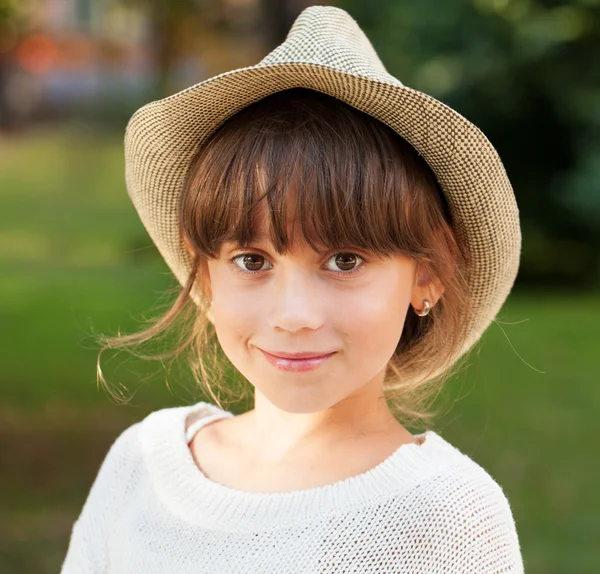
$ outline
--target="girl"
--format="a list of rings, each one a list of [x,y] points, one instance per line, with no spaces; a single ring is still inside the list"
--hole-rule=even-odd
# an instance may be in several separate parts
[[[149,340],[192,312],[192,331],[173,355],[191,347],[197,378],[214,401],[158,410],[122,432],[108,452],[73,530],[62,573],[162,573],[509,573],[523,572],[519,543],[509,503],[500,487],[483,468],[431,430],[413,436],[405,425],[431,416],[422,409],[493,319],[511,289],[518,266],[521,235],[513,193],[497,153],[482,133],[459,114],[427,95],[408,88],[388,74],[356,22],[339,8],[312,6],[299,15],[284,43],[257,65],[220,75],[137,111],[128,125],[125,142],[127,189],[149,234],[184,288],[170,311],[143,333],[108,340],[106,347],[124,347]],[[217,395],[221,351],[254,390],[254,408],[237,416],[221,407]]]

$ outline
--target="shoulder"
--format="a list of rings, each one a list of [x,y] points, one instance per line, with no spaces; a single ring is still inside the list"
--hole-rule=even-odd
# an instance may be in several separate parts
[[[412,510],[419,514],[419,523],[423,525],[423,542],[430,544],[443,559],[447,559],[453,564],[460,564],[463,572],[493,573],[508,572],[523,572],[523,567],[518,536],[510,504],[502,487],[486,470],[468,456],[446,442],[449,455],[437,473],[431,474],[419,488],[419,493]]]
[[[426,490],[428,498],[436,503],[435,507],[448,509],[448,520],[462,520],[469,523],[478,521],[483,516],[494,516],[494,522],[503,521],[514,524],[509,502],[502,487],[491,474],[473,459],[438,435],[434,435],[441,447],[438,453],[440,464],[436,472],[432,473],[427,481]],[[442,450],[445,454],[441,455]]]
[[[72,527],[67,553],[60,573],[83,572],[98,572],[106,569],[110,525],[118,512],[127,490],[138,473],[139,461],[138,434],[141,423],[137,422],[122,431],[112,443],[104,457],[79,514]]]
[[[107,453],[106,458],[111,458],[116,460],[123,459],[129,459],[132,453],[136,451],[139,444],[139,435],[141,426],[143,421],[136,421],[123,429],[117,434]]]
[[[159,443],[167,453],[176,444],[185,444],[183,440],[179,440],[183,434],[185,418],[192,407],[182,406],[158,409],[153,411],[140,420],[131,424],[119,432],[103,458],[84,505],[83,514],[93,512],[109,513],[111,506],[118,506],[125,492],[147,474],[153,453],[152,449]]]
[[[89,521],[94,522],[99,518],[106,519],[119,508],[124,499],[127,492],[143,479],[147,472],[147,457],[145,453],[144,443],[151,442],[152,434],[167,436],[163,431],[165,427],[165,413],[171,411],[171,419],[176,409],[161,409],[152,412],[143,419],[131,424],[118,433],[99,465],[99,469],[94,479],[77,522]],[[182,410],[178,411],[180,418],[183,414]]]
[[[109,448],[100,464],[99,470],[95,478],[84,506],[86,512],[90,506],[94,506],[96,511],[101,507],[105,513],[109,510],[110,506],[118,504],[119,492],[124,490],[134,477],[141,462],[141,451],[139,447],[139,433],[142,422],[138,421],[127,427],[119,433]]]
[[[491,528],[508,526],[513,527],[514,523],[510,504],[502,487],[492,476],[474,461],[464,461],[463,463],[447,469],[431,480],[428,486],[428,495],[430,500],[434,501],[437,508],[442,510],[441,514],[447,523],[456,527],[463,526],[473,532],[477,531],[481,527],[485,527],[486,531]]]
[[[110,490],[113,495],[117,496],[117,490],[122,490],[126,488],[129,481],[135,479],[147,462],[145,445],[151,442],[153,436],[157,435],[166,441],[174,441],[178,436],[176,432],[178,425],[183,429],[184,421],[190,407],[183,406],[158,409],[151,412],[141,419],[131,424],[119,432],[102,460],[99,471],[92,487],[92,491],[101,490]]]

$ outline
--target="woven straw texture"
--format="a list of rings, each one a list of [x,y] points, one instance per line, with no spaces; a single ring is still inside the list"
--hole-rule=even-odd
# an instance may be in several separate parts
[[[130,118],[125,135],[126,181],[129,195],[147,231],[179,282],[185,284],[189,276],[192,261],[179,237],[180,193],[191,161],[201,145],[222,123],[242,109],[275,92],[298,87],[309,88],[337,98],[390,126],[421,154],[435,174],[451,210],[456,238],[469,263],[466,271],[474,303],[466,325],[468,335],[460,355],[466,353],[481,336],[501,308],[512,288],[519,266],[521,239],[518,209],[510,182],[497,152],[483,133],[463,116],[429,95],[407,87],[387,72],[367,37],[348,13],[336,7],[312,6],[302,12],[292,26],[285,41],[256,65],[227,72],[201,82],[169,97],[143,106]],[[198,303],[200,295],[195,291],[192,298]]]

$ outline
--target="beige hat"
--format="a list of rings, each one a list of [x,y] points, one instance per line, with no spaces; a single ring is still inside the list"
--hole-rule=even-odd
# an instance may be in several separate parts
[[[147,104],[134,113],[127,126],[125,138],[126,181],[129,194],[147,231],[179,282],[184,285],[189,277],[192,260],[180,237],[179,209],[182,186],[191,162],[203,142],[226,120],[247,106],[273,93],[296,87],[308,88],[330,95],[372,116],[393,129],[422,155],[436,176],[450,208],[456,238],[469,263],[466,273],[473,301],[471,313],[466,318],[468,335],[461,353],[466,353],[482,335],[504,303],[513,285],[519,266],[521,239],[518,209],[510,182],[497,152],[482,132],[456,111],[428,95],[408,87],[387,72],[367,37],[348,13],[336,7],[310,6],[298,16],[284,41],[256,65],[227,72],[201,82],[169,97]],[[200,294],[196,291],[193,296],[196,303]]]

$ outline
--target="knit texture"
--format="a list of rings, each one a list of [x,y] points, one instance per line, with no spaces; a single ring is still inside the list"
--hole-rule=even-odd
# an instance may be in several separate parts
[[[109,449],[74,527],[60,574],[111,574],[326,573],[495,574],[524,572],[519,543],[510,505],[500,486],[483,468],[431,430],[418,436],[426,438],[422,445],[405,444],[377,466],[364,473],[324,486],[281,493],[265,493],[237,490],[210,480],[196,465],[188,444],[201,426],[217,419],[235,415],[203,401],[194,405],[160,409],[124,430]]]

